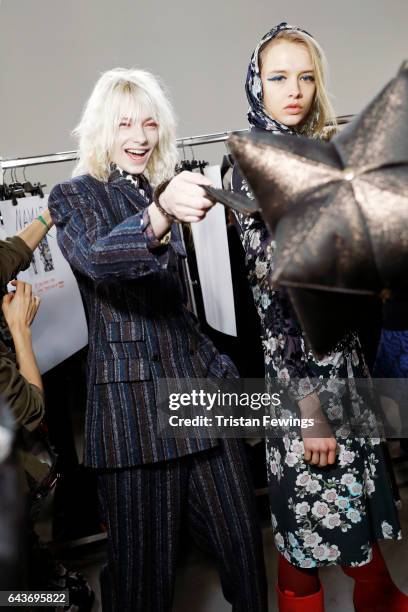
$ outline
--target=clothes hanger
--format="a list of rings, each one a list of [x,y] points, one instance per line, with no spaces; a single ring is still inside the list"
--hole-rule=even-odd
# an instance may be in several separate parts
[[[18,180],[17,172],[17,168],[11,168],[11,177],[13,182],[9,186],[10,191],[9,196],[12,202],[12,205],[15,206],[18,204],[17,199],[25,197],[25,192],[23,184]]]
[[[26,194],[28,194],[32,196],[39,196],[41,199],[44,198],[44,194],[43,189],[46,185],[39,182],[32,184],[30,180],[29,182],[26,177],[26,167],[23,167],[23,173],[24,181],[23,186]]]

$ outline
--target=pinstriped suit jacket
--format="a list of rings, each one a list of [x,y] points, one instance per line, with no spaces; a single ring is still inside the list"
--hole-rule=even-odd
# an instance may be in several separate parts
[[[219,355],[210,340],[201,334],[195,322],[183,304],[183,292],[178,270],[178,258],[184,254],[177,227],[173,227],[170,245],[164,246],[153,240],[146,208],[150,202],[150,189],[148,184],[146,198],[118,173],[113,173],[105,184],[88,175],[80,176],[54,187],[49,198],[49,208],[57,229],[58,244],[76,276],[86,307],[89,326],[88,392],[85,439],[85,465],[99,468],[126,467],[165,460],[197,452],[218,444],[208,439],[162,439],[157,436],[156,382],[161,378],[177,378],[236,375],[236,370],[227,357]]]

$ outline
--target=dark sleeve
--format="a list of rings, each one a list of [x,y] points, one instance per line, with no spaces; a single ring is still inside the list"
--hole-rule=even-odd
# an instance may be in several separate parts
[[[143,210],[127,218],[111,230],[102,215],[100,204],[94,195],[73,181],[56,185],[49,196],[48,205],[53,220],[56,226],[58,243],[64,256],[73,268],[96,281],[120,279],[125,280],[133,280],[159,271],[167,267],[169,254],[167,246],[161,244],[155,239],[150,223],[149,213]]]
[[[21,238],[15,236],[0,242],[0,287],[2,288],[22,270],[24,270],[29,267],[32,257],[32,251]]]
[[[10,358],[0,355],[0,393],[9,406],[14,419],[17,424],[24,427],[30,431],[36,428],[44,416],[44,398],[40,389],[34,385],[30,384],[20,373],[15,362]]]

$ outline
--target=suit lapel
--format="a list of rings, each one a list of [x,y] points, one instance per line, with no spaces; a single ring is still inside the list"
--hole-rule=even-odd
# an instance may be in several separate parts
[[[119,215],[121,219],[124,219],[139,212],[148,206],[150,202],[139,193],[136,190],[126,179],[118,179],[108,184],[108,188],[111,204],[116,214]]]

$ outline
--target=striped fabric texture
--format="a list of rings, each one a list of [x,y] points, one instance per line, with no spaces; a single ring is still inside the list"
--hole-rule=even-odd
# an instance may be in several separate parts
[[[101,468],[129,467],[181,457],[216,445],[216,441],[205,439],[160,439],[157,434],[157,412],[156,401],[158,381],[162,378],[229,377],[238,375],[228,357],[219,355],[212,343],[200,332],[196,323],[183,304],[183,288],[179,273],[180,257],[185,256],[178,227],[173,225],[170,243],[164,246],[154,239],[146,209],[152,199],[149,184],[145,185],[144,195],[115,171],[105,183],[85,174],[54,187],[49,197],[49,206],[57,231],[58,244],[76,276],[85,303],[89,325],[88,390],[84,462],[87,466]]]
[[[104,520],[108,527],[108,566],[103,570],[101,578],[103,610],[113,612],[171,612],[175,574],[181,532],[217,559],[224,596],[232,605],[233,612],[267,612],[267,589],[260,527],[257,517],[252,483],[248,471],[243,443],[238,440],[222,440],[217,448],[174,461],[120,470],[104,470],[99,477],[99,488]]]

